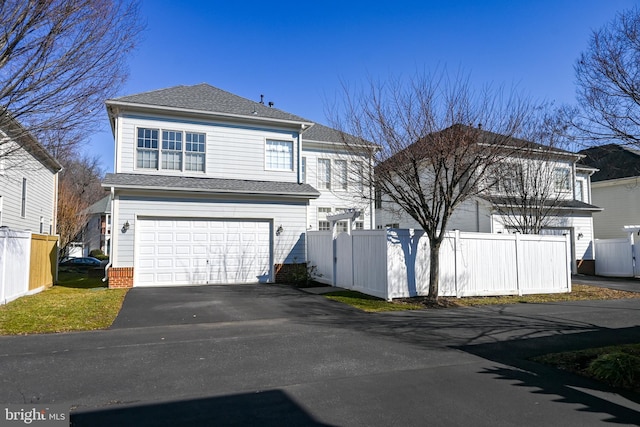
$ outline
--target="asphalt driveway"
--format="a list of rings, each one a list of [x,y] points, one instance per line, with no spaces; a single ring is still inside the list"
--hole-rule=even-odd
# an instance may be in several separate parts
[[[640,342],[640,307],[637,300],[544,304],[366,314],[316,295],[279,285],[232,285],[179,288],[141,288],[131,290],[112,329],[104,331],[0,338],[0,403],[55,403],[73,407],[73,426],[127,426],[294,425],[371,426],[473,425],[480,426],[598,425],[605,422],[634,426],[640,419],[640,398],[635,394],[618,393],[599,384],[531,362],[530,356],[568,348],[579,348],[618,342]]]

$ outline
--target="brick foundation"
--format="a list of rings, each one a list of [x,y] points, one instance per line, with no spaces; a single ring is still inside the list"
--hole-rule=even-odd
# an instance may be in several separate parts
[[[593,260],[578,260],[577,263],[577,272],[580,274],[591,275],[595,275],[595,261]]]
[[[295,263],[293,264],[275,264],[275,281],[278,283],[293,283],[300,280],[304,277],[304,272],[306,271],[307,265],[306,263]]]
[[[109,288],[129,288],[133,287],[133,267],[128,267],[116,268],[112,267],[108,269],[108,276]]]

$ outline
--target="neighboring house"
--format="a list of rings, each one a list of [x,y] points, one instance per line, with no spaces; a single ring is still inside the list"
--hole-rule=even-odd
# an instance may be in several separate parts
[[[334,130],[264,104],[246,99],[205,84],[192,86],[179,86],[105,101],[115,139],[115,171],[105,177],[103,185],[112,195],[109,281],[111,287],[218,283],[272,282],[291,270],[291,266],[306,262],[306,230],[328,229],[327,215],[349,207],[363,211],[356,228],[370,229],[374,223],[368,199],[362,199],[361,182],[348,171],[370,165],[368,158],[348,155],[340,150],[341,134]]]
[[[591,204],[590,177],[597,170],[577,163],[583,156],[563,150],[554,149],[551,156],[546,152],[544,159],[535,159],[535,152],[542,146],[533,142],[519,140],[520,144],[513,144],[521,147],[523,155],[504,160],[499,168],[514,169],[517,164],[521,169],[526,162],[537,162],[536,169],[543,168],[548,170],[548,180],[552,187],[551,191],[542,202],[542,206],[550,208],[544,215],[540,234],[567,234],[571,236],[572,248],[572,255],[576,262],[573,266],[573,272],[593,273],[595,268],[593,246],[593,228],[592,213],[602,210]],[[513,193],[509,194],[505,189],[505,181],[510,176],[502,171],[501,183],[489,186],[486,192],[480,196],[471,198],[460,205],[450,219],[447,229],[471,232],[498,233],[512,233],[517,231],[515,215],[526,215],[524,205]],[[394,203],[379,197],[376,203],[376,228],[420,228],[419,223],[396,207]],[[480,130],[479,138],[495,140],[490,132]],[[535,211],[535,206],[529,206],[529,212]]]
[[[110,249],[111,231],[111,195],[109,194],[89,207],[86,212],[87,214],[87,224],[82,233],[82,244],[83,252],[82,256],[89,256],[91,251],[100,249],[103,253],[108,254]]]
[[[14,120],[8,118],[6,125],[0,128],[0,227],[8,227],[15,230],[25,230],[38,234],[55,234],[55,227],[57,216],[58,172],[63,168],[33,136]]]
[[[628,225],[640,225],[640,151],[615,144],[609,144],[602,146],[589,148],[579,152],[586,157],[581,161],[599,170],[592,176],[592,195],[593,203],[603,208],[604,212],[594,215],[594,227],[595,237],[599,239],[624,238],[628,236],[628,232],[622,228]]]

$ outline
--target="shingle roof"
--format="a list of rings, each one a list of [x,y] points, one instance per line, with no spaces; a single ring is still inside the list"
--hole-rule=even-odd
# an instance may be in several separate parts
[[[98,214],[107,213],[111,211],[111,195],[108,195],[93,204],[86,209],[87,214],[91,215],[94,214]]]
[[[543,201],[543,206],[556,208],[560,210],[577,210],[600,211],[604,209],[578,200],[563,199],[561,200],[552,199]],[[482,196],[482,198],[495,205],[504,206],[521,206],[520,202],[511,197],[500,197]]]
[[[640,151],[635,150],[616,144],[605,145],[586,149],[579,152],[585,156],[582,162],[588,165],[600,169],[592,177],[592,182],[631,177],[640,176]]]
[[[301,184],[286,182],[260,181],[210,178],[133,174],[121,173],[115,174],[111,173],[106,175],[103,181],[103,187],[109,187],[154,190],[183,191],[234,194],[261,195],[286,196],[309,198],[316,198],[320,196],[319,192],[309,184]]]
[[[289,121],[310,123],[309,120],[269,106],[239,96],[202,82],[202,84],[187,86],[178,86],[110,99],[106,103],[129,103],[192,110],[210,113],[215,113],[235,115],[258,118],[268,118]]]

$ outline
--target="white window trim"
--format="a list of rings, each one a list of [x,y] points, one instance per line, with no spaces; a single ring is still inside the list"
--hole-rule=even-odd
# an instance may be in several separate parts
[[[295,139],[279,138],[264,138],[264,165],[265,171],[290,172],[294,171],[296,162],[295,145]],[[268,165],[268,142],[283,142],[291,144],[291,169],[271,168]]]
[[[335,159],[333,162],[333,166],[335,169],[335,187],[332,182],[332,189],[336,191],[348,191],[349,185],[349,169],[347,160]],[[344,170],[340,169],[338,165],[344,165]]]
[[[168,128],[148,126],[135,126],[134,148],[135,152],[134,165],[134,170],[139,171],[162,171],[166,173],[171,173],[180,174],[184,173],[200,175],[206,173],[207,167],[207,132],[195,130],[180,130],[173,128]],[[137,146],[139,129],[158,130],[158,146],[157,150],[158,156],[158,164],[157,168],[150,168],[138,167],[138,152],[141,148]],[[168,169],[162,168],[163,152],[163,131],[182,133],[182,138],[181,142],[182,146],[181,152],[182,157],[180,169]],[[187,154],[196,152],[186,151],[186,133],[195,134],[202,134],[205,136],[204,141],[204,152],[196,154],[202,154],[204,158],[203,171],[186,170],[186,158]],[[155,149],[149,149],[143,148],[141,149],[150,151]]]
[[[333,183],[332,182],[332,163],[331,159],[325,158],[317,158],[316,182],[316,186],[318,190],[323,191],[331,191]],[[321,174],[320,165],[321,161],[328,161],[327,170],[329,174],[328,179],[328,189],[325,182],[321,180]],[[322,186],[321,184],[322,181]]]
[[[574,191],[571,184],[571,180],[572,176],[571,171],[568,167],[555,167],[553,172],[554,174],[553,178],[554,180],[554,185],[556,192],[561,193],[568,193]],[[566,175],[566,184],[562,187],[557,186],[559,182],[557,177],[560,172]]]

